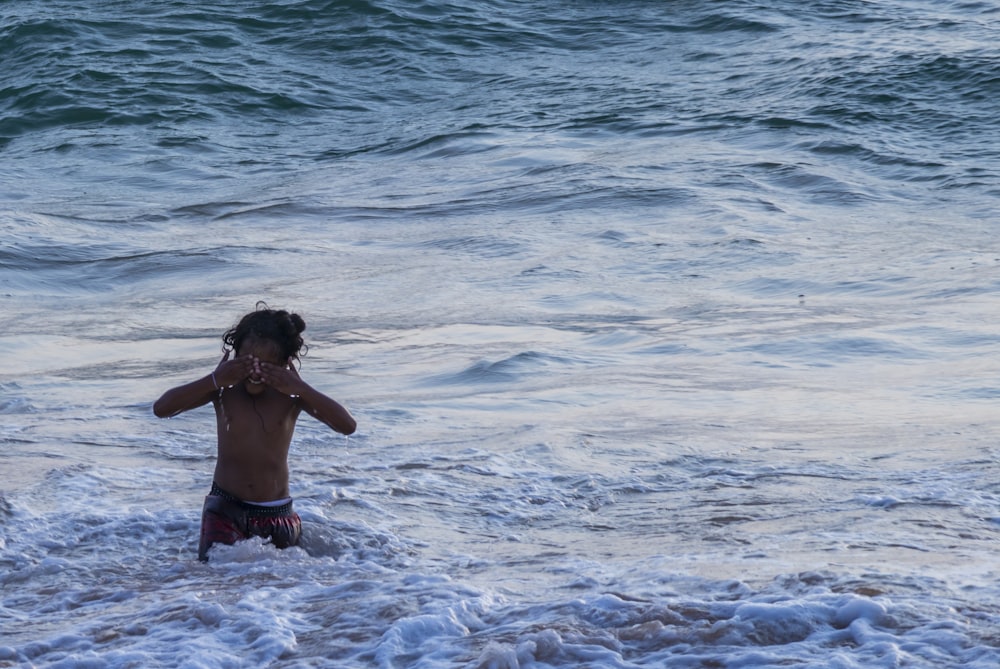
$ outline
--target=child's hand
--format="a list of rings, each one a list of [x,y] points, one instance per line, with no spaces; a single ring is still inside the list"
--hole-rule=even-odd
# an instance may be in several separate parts
[[[258,364],[260,379],[267,385],[284,394],[291,396],[301,394],[301,390],[304,383],[293,365],[293,359],[289,358],[285,367],[261,361]]]
[[[214,380],[219,389],[236,385],[247,379],[253,372],[254,358],[247,356],[229,360],[230,352],[226,351],[223,357],[214,372]]]

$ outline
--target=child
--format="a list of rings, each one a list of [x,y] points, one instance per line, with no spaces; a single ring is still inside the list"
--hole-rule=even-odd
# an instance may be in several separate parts
[[[255,535],[269,539],[280,549],[297,543],[301,533],[301,518],[293,511],[289,488],[288,452],[297,418],[303,410],[341,434],[349,435],[356,430],[356,422],[343,406],[310,386],[300,377],[294,365],[303,347],[304,320],[296,314],[273,310],[262,304],[223,335],[224,356],[213,372],[187,384],[168,390],[153,404],[156,417],[171,417],[212,402],[217,417],[218,452],[212,488],[204,503],[198,559],[206,561],[208,548],[215,543],[231,544]]]

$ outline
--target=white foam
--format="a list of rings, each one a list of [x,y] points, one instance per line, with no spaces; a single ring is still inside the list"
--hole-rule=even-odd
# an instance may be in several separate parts
[[[419,526],[398,523],[409,507],[397,505],[391,515],[378,512],[394,498],[368,490],[373,504],[355,505],[348,496],[323,492],[319,481],[298,502],[307,537],[302,546],[280,551],[260,538],[213,548],[207,565],[195,559],[201,489],[182,482],[183,470],[137,472],[102,466],[57,468],[44,485],[11,495],[3,512],[0,582],[6,590],[0,614],[6,632],[0,658],[13,663],[108,662],[216,667],[233,663],[314,662],[335,646],[338,656],[360,665],[527,667],[532,665],[634,667],[639,656],[645,664],[702,660],[737,667],[792,663],[820,667],[835,647],[834,666],[855,669],[905,663],[986,668],[998,651],[980,642],[1000,619],[988,605],[959,614],[942,596],[941,584],[916,576],[898,580],[873,574],[857,584],[832,572],[808,572],[776,579],[762,587],[735,580],[692,576],[670,555],[624,565],[557,552],[534,556],[537,522],[557,522],[547,507],[504,497],[527,491],[538,498],[562,500],[562,513],[589,509],[589,498],[610,496],[619,484],[611,477],[546,477],[525,466],[522,485],[513,486],[480,461],[474,471],[405,468],[408,495],[445,495],[504,512],[477,516],[500,536],[517,526],[522,543],[496,542],[487,548],[438,546]],[[145,498],[136,480],[163,481],[190,489],[188,507],[155,510],[121,501]],[[631,476],[616,505],[657,493],[655,482],[639,487]],[[879,588],[896,591],[890,595],[860,593]],[[401,488],[396,481],[385,480],[386,489]]]

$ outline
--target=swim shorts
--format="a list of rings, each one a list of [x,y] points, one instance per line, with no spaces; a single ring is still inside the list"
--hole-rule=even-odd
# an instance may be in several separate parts
[[[230,545],[253,536],[269,539],[276,547],[281,548],[296,545],[301,535],[301,518],[292,510],[292,501],[276,506],[255,504],[243,501],[220,488],[213,482],[212,490],[204,501],[198,560],[207,561],[208,548],[217,543]]]

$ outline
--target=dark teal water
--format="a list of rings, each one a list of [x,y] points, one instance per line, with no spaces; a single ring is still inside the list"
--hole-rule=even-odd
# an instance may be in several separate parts
[[[1000,57],[995,45],[1000,9],[978,2],[397,2],[24,2],[0,2],[0,645],[0,666],[575,667],[995,667],[1000,661],[998,447],[1000,246],[996,241],[1000,177]],[[221,333],[260,299],[302,313],[311,347],[301,373],[352,409],[361,427],[347,442],[303,421],[291,456],[292,490],[308,531],[301,551],[246,544],[197,564],[193,545],[214,459],[211,416],[198,411],[167,422],[153,419],[149,405],[165,388],[204,374],[219,359]]]

